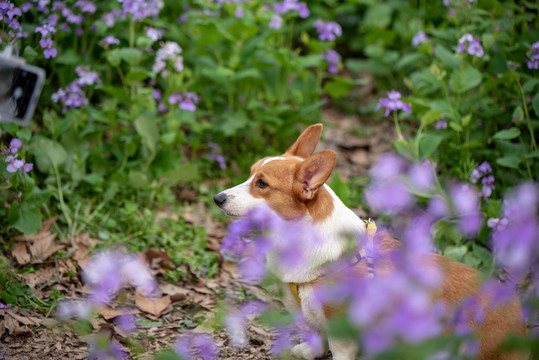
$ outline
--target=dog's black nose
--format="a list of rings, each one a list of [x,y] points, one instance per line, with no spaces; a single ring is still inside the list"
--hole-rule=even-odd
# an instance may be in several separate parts
[[[228,197],[227,196],[225,193],[222,192],[214,196],[214,202],[220,207],[222,207],[226,202]]]

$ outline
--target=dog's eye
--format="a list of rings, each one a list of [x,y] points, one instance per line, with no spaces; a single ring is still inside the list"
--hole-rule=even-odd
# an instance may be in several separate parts
[[[262,189],[267,187],[269,186],[264,180],[260,179],[259,178],[256,182],[256,186]]]

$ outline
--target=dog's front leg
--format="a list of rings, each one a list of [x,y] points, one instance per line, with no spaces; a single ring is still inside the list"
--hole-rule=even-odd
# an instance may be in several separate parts
[[[334,338],[329,338],[328,343],[329,341],[329,348],[332,354],[332,360],[355,360],[359,349],[357,341],[352,340],[348,339]]]

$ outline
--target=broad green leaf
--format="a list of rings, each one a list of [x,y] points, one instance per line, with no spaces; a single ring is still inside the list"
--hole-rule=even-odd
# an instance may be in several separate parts
[[[446,256],[455,260],[460,261],[464,257],[467,252],[467,248],[464,244],[460,246],[450,246],[446,247],[443,253],[445,257]]]
[[[512,120],[518,124],[524,119],[524,114],[523,110],[521,106],[517,106],[513,112],[512,116]]]
[[[22,208],[18,210],[18,215],[17,219],[12,226],[26,235],[30,235],[36,233],[40,229],[42,222],[41,214],[39,210],[31,207],[23,202]]]
[[[120,51],[121,57],[124,61],[130,65],[136,65],[140,60],[142,56],[142,52],[140,50],[133,48],[121,48]]]
[[[138,71],[131,71],[126,74],[126,80],[128,84],[131,84],[135,82],[139,82],[144,80],[148,78],[150,76],[148,72],[146,71],[140,70]]]
[[[30,147],[30,152],[34,155],[36,160],[36,164],[40,172],[45,173],[49,171],[51,166],[53,165],[57,167],[63,165],[67,158],[67,153],[61,144],[53,140],[41,137],[33,137]]]
[[[473,67],[470,66],[460,70],[455,71],[451,74],[449,83],[453,91],[457,93],[463,93],[477,86],[481,83],[482,79],[482,75],[480,71]]]
[[[324,87],[324,91],[332,98],[341,98],[347,96],[354,85],[348,78],[338,77],[333,80],[327,81]]]
[[[436,149],[442,141],[444,137],[442,135],[434,134],[426,134],[419,140],[419,154],[420,158],[426,158],[430,156]]]
[[[231,136],[236,134],[239,130],[244,129],[248,122],[248,117],[244,111],[240,111],[232,113],[226,113],[222,115],[223,121],[220,123],[219,128],[225,136]]]
[[[442,115],[441,111],[435,110],[428,110],[421,118],[421,122],[423,126],[427,126],[439,120]]]
[[[113,49],[111,50],[106,52],[106,58],[108,62],[111,66],[116,67],[120,65],[122,58],[122,54],[120,49]]]
[[[413,155],[413,145],[404,140],[397,140],[392,143],[392,145],[395,149],[399,155],[403,156],[411,160],[414,156]]]
[[[135,121],[134,125],[137,132],[143,140],[144,145],[149,149],[151,153],[155,153],[157,143],[159,139],[159,134],[156,122],[156,120],[148,116],[144,115],[140,115]]]
[[[496,163],[501,166],[516,169],[519,165],[522,159],[520,156],[511,155],[507,155],[503,157],[496,159]]]
[[[70,65],[77,65],[81,64],[82,58],[81,60],[81,55],[74,50],[73,49],[69,49],[61,52],[59,56],[55,59],[55,62],[59,64]]]
[[[180,164],[174,169],[168,172],[164,175],[170,182],[174,183],[186,183],[197,180],[199,176],[198,166],[193,163],[183,163],[185,164]]]
[[[144,173],[140,171],[131,171],[128,175],[128,180],[130,185],[135,189],[141,190],[145,190],[149,189],[149,182],[148,178],[145,173]]]
[[[534,150],[536,151],[533,151],[525,155],[526,158],[534,158],[539,157],[539,150]]]
[[[393,11],[392,7],[384,3],[378,3],[373,6],[368,8],[363,20],[363,26],[368,29],[381,29],[385,28],[390,24]]]
[[[496,139],[506,140],[510,140],[516,138],[520,135],[520,130],[516,127],[512,127],[512,128],[505,130],[498,131],[493,137]]]
[[[450,51],[441,45],[436,45],[435,48],[434,53],[437,58],[442,61],[442,62],[445,66],[450,68],[457,69],[461,66],[460,65],[461,60]]]
[[[539,83],[539,79],[535,78],[532,78],[528,80],[523,84],[522,89],[525,93],[533,93],[533,91],[535,88]]]

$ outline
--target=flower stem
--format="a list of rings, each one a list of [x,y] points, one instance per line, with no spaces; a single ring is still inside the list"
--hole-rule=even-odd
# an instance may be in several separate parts
[[[531,148],[536,151],[537,147],[537,146],[533,129],[530,118],[526,101],[522,87],[520,83],[520,81],[516,81],[519,88],[520,93],[522,100],[523,105],[528,128],[529,131],[531,136]]]
[[[401,131],[399,122],[397,114],[396,110],[395,112],[394,110],[393,114],[395,126],[397,133],[397,134],[399,140],[403,140],[404,138]]]

